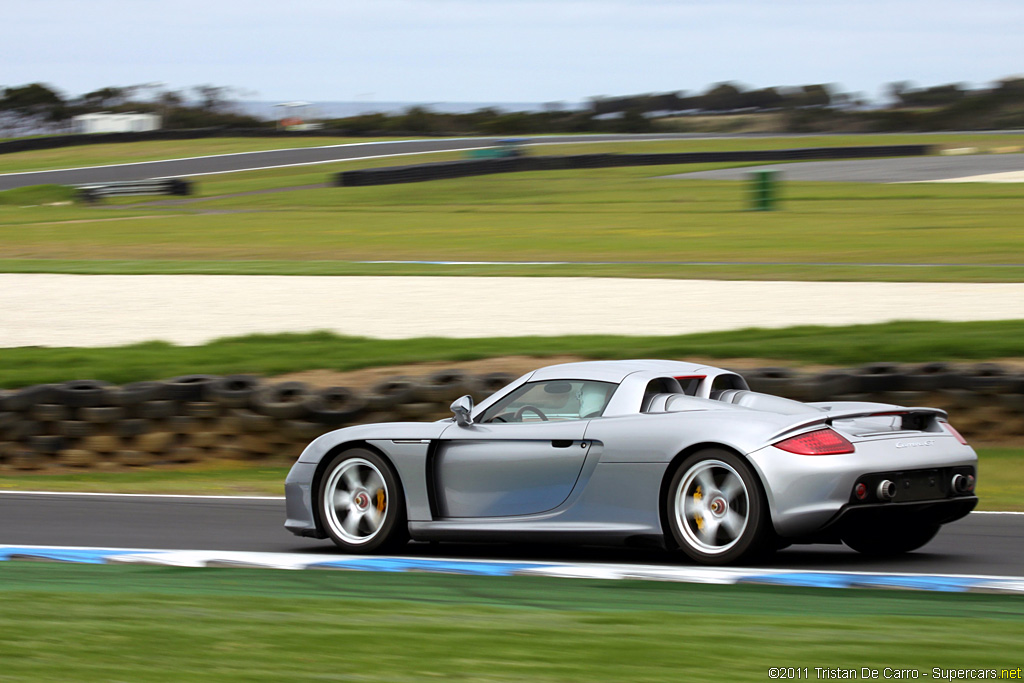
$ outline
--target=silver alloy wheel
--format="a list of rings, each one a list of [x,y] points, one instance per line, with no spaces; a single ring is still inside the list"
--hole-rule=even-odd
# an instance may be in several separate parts
[[[390,495],[385,480],[377,466],[363,458],[350,458],[342,462],[330,473],[323,491],[326,522],[340,539],[349,544],[358,545],[367,543],[379,533],[386,519]]]
[[[734,467],[720,460],[709,459],[697,462],[684,474],[673,496],[675,522],[686,542],[693,548],[703,553],[716,555],[727,551],[740,540],[749,522],[750,508],[749,494],[740,474]]]

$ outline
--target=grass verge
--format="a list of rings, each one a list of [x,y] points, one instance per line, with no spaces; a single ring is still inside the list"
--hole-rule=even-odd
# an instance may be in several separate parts
[[[195,373],[218,374],[253,373],[268,376],[313,369],[343,370],[434,361],[465,361],[511,355],[544,356],[573,355],[598,359],[709,357],[714,358],[767,358],[806,363],[844,365],[881,361],[920,362],[1024,357],[1024,320],[958,323],[917,321],[835,327],[807,326],[776,329],[752,329],[673,336],[583,336],[490,338],[467,340],[440,338],[385,340],[341,336],[328,332],[255,335],[222,339],[200,346],[178,346],[159,341],[109,348],[53,348],[27,347],[0,349],[0,387],[10,388],[75,379],[99,379],[119,384]]]
[[[296,272],[382,274],[406,272],[508,274],[510,266],[488,265],[472,267],[356,264],[361,261],[555,261],[569,266],[513,267],[516,274],[631,275],[646,277],[737,277],[742,278],[1020,280],[1024,240],[1018,226],[1024,200],[1013,185],[953,184],[784,183],[779,212],[751,212],[746,184],[726,181],[666,179],[661,176],[710,167],[686,165],[511,174],[377,187],[322,188],[330,173],[344,169],[396,164],[394,158],[321,165],[201,177],[198,197],[182,200],[116,199],[101,207],[71,206],[0,207],[0,266],[15,270],[99,272]],[[756,139],[624,143],[607,149],[671,151],[681,146],[792,145],[792,139]],[[402,163],[458,157],[450,153],[403,158]],[[588,151],[602,151],[602,145],[578,145]]]
[[[0,259],[0,273],[39,273],[136,275],[171,274],[246,275],[379,276],[580,277],[792,281],[894,282],[1024,282],[1024,266],[1000,265],[899,265],[783,263],[773,264],[739,263],[726,264],[700,263],[577,263],[532,264],[512,263],[378,263],[316,260],[304,261],[245,260],[237,261],[186,261],[140,260]]]
[[[58,185],[36,185],[26,187],[0,191],[0,206],[12,206],[65,205],[76,201],[77,191],[70,187]]]
[[[344,680],[607,681],[696,680],[713,677],[739,681],[765,681],[770,667],[861,667],[918,669],[979,667],[1011,670],[1020,664],[1016,645],[1024,635],[1024,598],[1016,596],[953,595],[650,583],[335,572],[49,565],[9,562],[1,566],[0,654],[6,678],[16,680],[158,680],[193,678],[228,680]]]
[[[76,472],[58,471],[47,473],[0,474],[0,490],[79,492],[282,496],[283,483],[291,463],[257,463],[246,465],[215,461],[209,463],[113,472]],[[1024,511],[1024,448],[975,447],[979,457],[978,493],[980,500],[979,510],[994,511]]]

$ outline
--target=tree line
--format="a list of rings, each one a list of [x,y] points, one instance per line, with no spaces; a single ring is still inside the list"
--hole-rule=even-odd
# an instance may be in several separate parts
[[[172,90],[146,85],[104,87],[80,96],[67,97],[47,84],[33,83],[20,86],[0,88],[0,136],[11,137],[34,134],[48,134],[69,132],[72,118],[81,114],[104,112],[122,113],[131,112],[160,114],[164,128],[177,129],[221,127],[240,128],[256,128],[272,124],[239,112],[234,101],[235,89],[221,86],[202,85],[183,90]]]
[[[322,121],[323,128],[355,135],[404,134],[442,135],[455,134],[512,135],[567,132],[644,132],[694,129],[696,118],[743,114],[752,117],[772,115],[771,129],[781,132],[871,132],[1024,128],[1024,78],[1006,78],[979,90],[959,83],[918,88],[905,81],[888,84],[886,106],[873,106],[853,94],[839,92],[828,83],[788,87],[749,88],[734,82],[717,83],[700,93],[675,92],[591,98],[587,104],[573,109],[550,103],[538,111],[509,112],[489,107],[465,114],[444,113],[417,106],[397,114],[375,113]],[[80,96],[66,97],[48,85],[37,83],[0,89],[0,137],[67,132],[74,115],[97,112],[150,112],[160,114],[167,129],[212,128],[267,128],[276,124],[243,113],[235,100],[238,91],[228,87],[203,85],[184,90],[161,89],[158,84],[105,87]]]

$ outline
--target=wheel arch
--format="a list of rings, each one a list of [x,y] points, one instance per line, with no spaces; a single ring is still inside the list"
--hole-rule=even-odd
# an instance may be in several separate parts
[[[665,469],[660,487],[658,500],[659,508],[659,516],[662,534],[668,547],[675,547],[675,542],[670,530],[668,515],[668,490],[675,474],[684,461],[694,454],[704,450],[713,449],[723,450],[735,455],[748,465],[754,474],[767,508],[770,528],[774,528],[773,519],[773,506],[760,470],[744,453],[732,446],[718,442],[707,441],[689,445],[674,456]]]

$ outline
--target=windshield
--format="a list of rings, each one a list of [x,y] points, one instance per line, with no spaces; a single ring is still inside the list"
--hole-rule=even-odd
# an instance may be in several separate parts
[[[578,420],[600,417],[617,385],[607,382],[572,380],[558,380],[524,384],[487,409],[481,417],[480,422],[508,423],[520,422]]]

